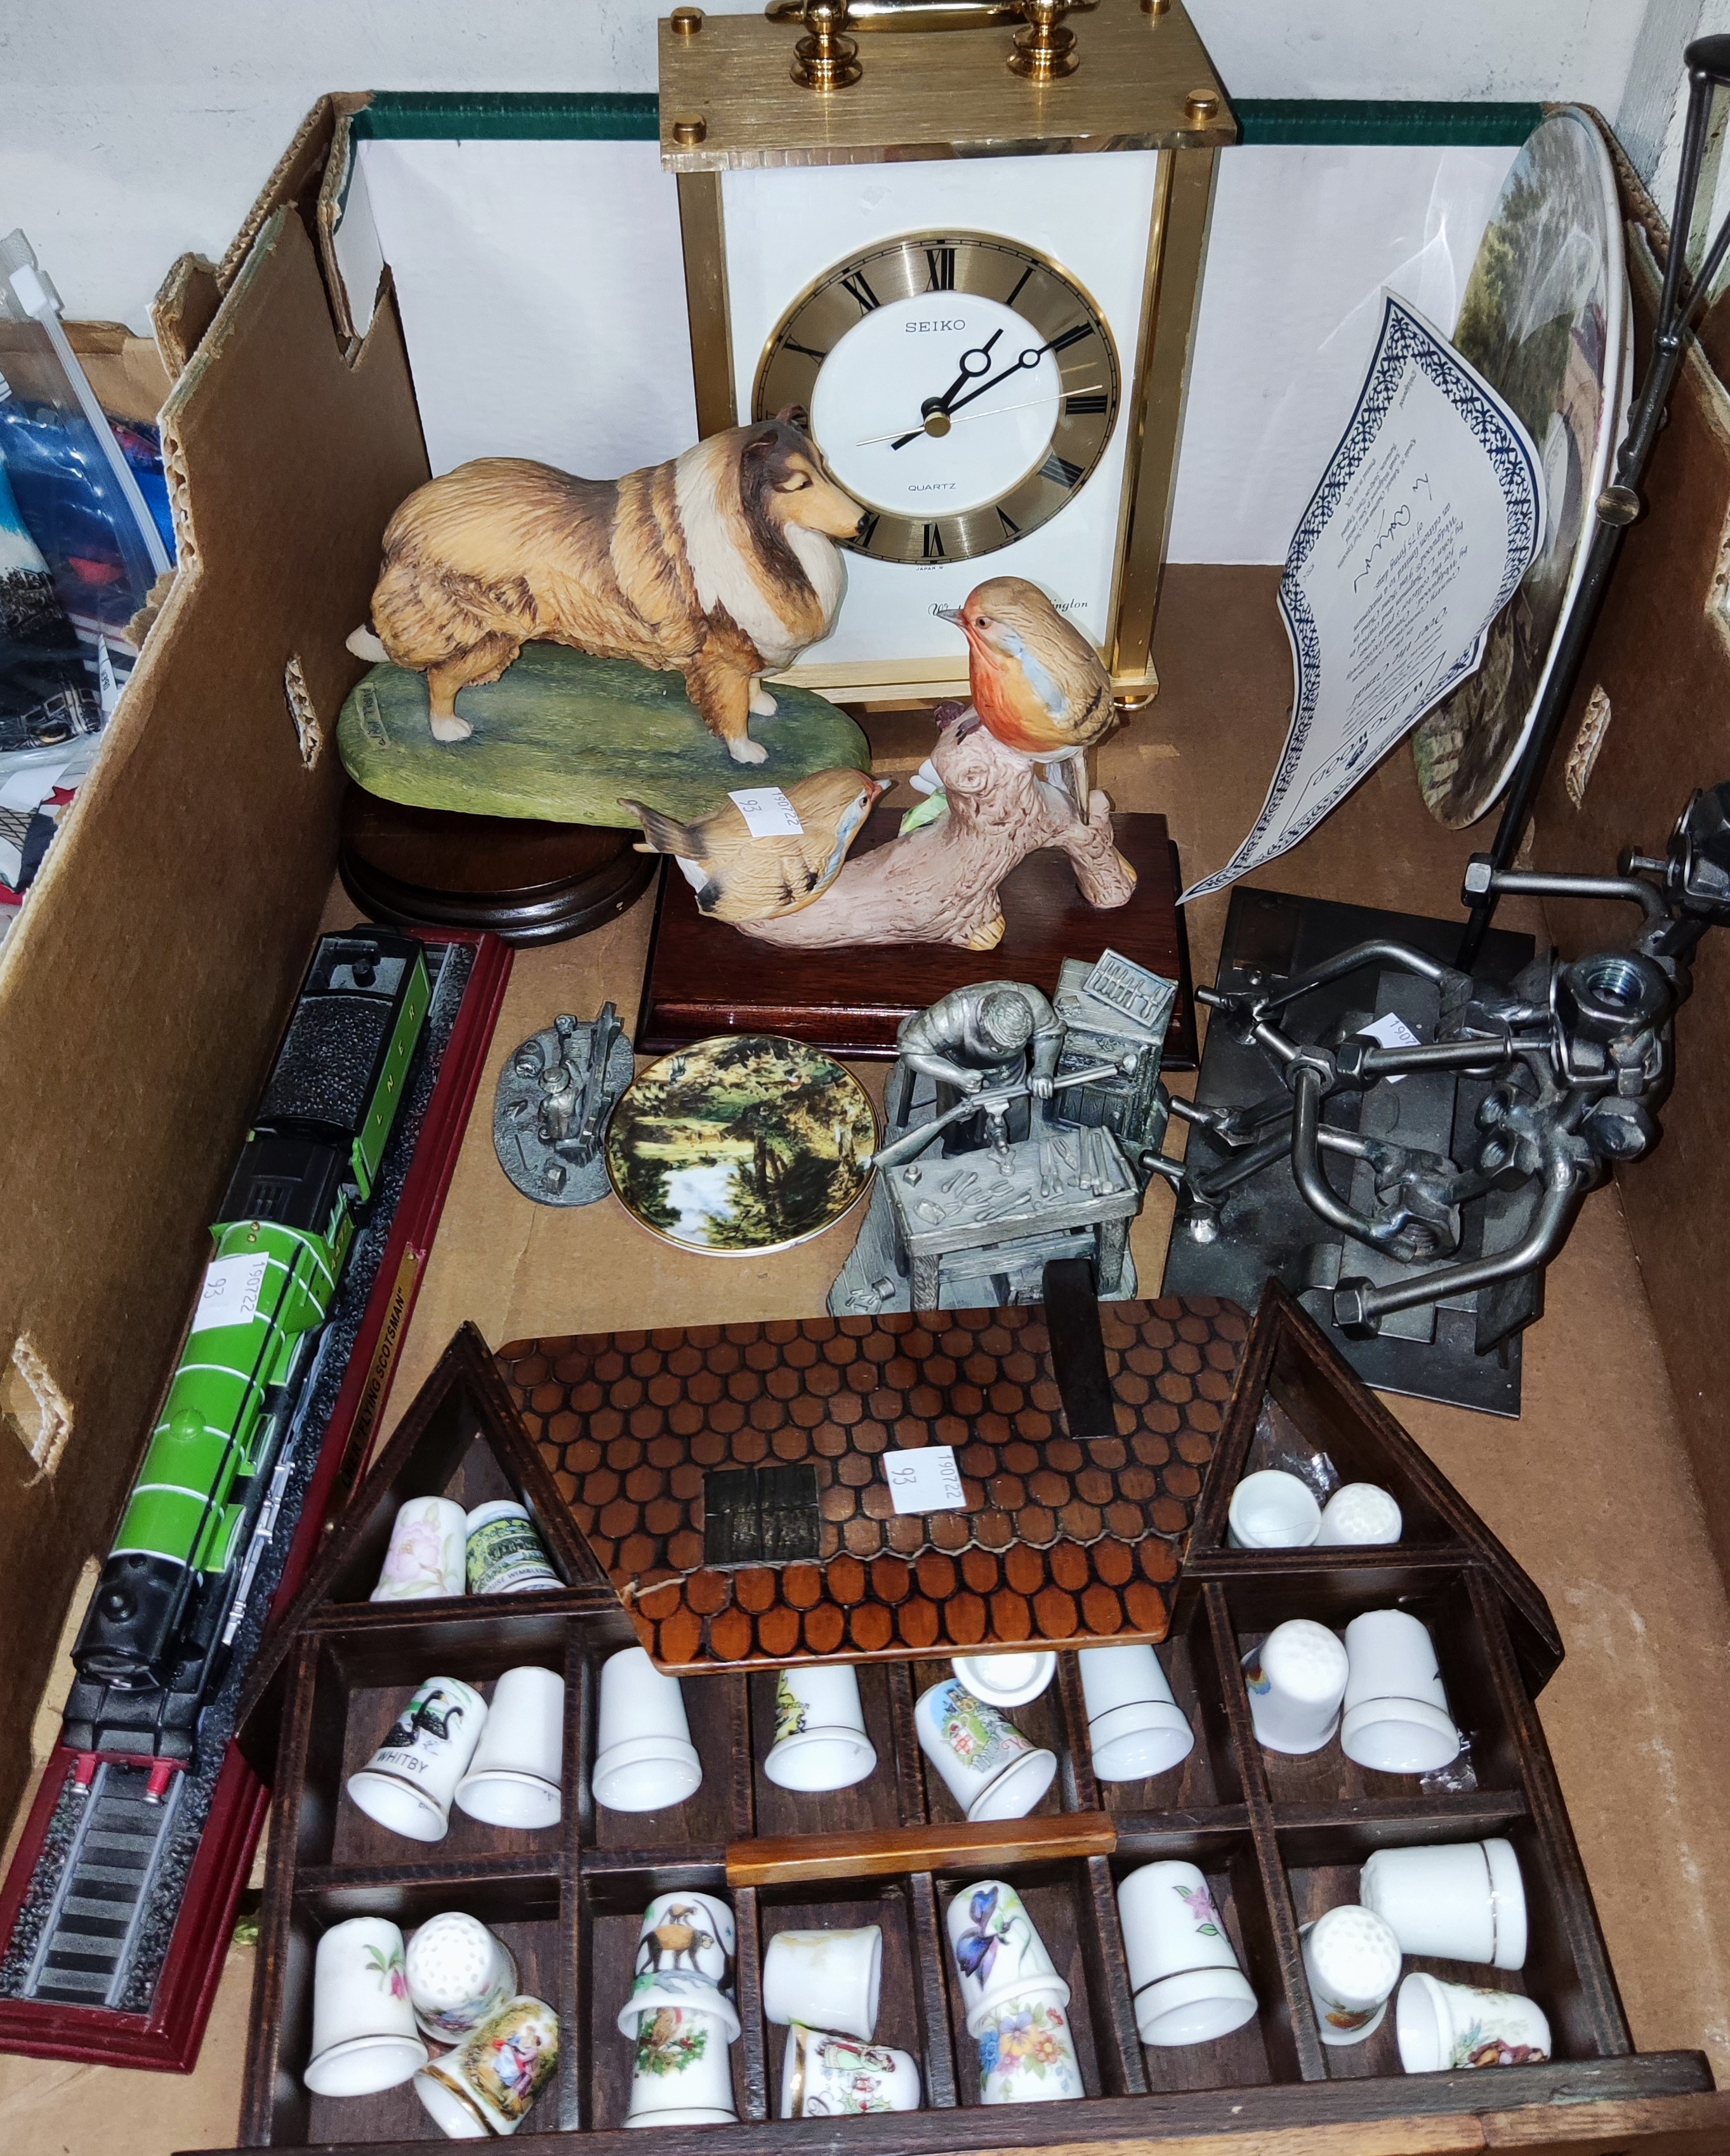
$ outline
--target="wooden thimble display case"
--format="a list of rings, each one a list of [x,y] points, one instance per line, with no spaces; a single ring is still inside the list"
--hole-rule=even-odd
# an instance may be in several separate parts
[[[326,1926],[364,1912],[411,1928],[442,1910],[463,1909],[495,1928],[518,1959],[521,1986],[555,2006],[562,2031],[557,2073],[519,2130],[516,2146],[552,2150],[557,2135],[624,2156],[633,2045],[619,2033],[643,1912],[655,1895],[682,1887],[726,1897],[737,1914],[739,2039],[729,2053],[738,2125],[651,2129],[663,2147],[762,2153],[855,2147],[876,2156],[1131,2142],[1266,2153],[1410,2156],[1486,2148],[1703,2151],[1724,2119],[1701,2054],[1635,2054],[1532,1699],[1561,1653],[1538,1591],[1289,1299],[1271,1286],[1249,1341],[1200,1501],[1159,1659],[1197,1741],[1181,1766],[1144,1783],[1101,1783],[1094,1774],[1076,1651],[1061,1646],[1056,1681],[1013,1720],[1059,1758],[1058,1777],[1029,1818],[969,1826],[916,1743],[913,1704],[962,1641],[855,1658],[877,1770],[854,1789],[814,1796],[779,1789],[763,1773],[774,1732],[775,1678],[754,1637],[729,1671],[713,1651],[682,1690],[703,1781],[685,1803],[647,1815],[599,1808],[591,1792],[600,1666],[612,1652],[656,1637],[605,1576],[556,1476],[569,1430],[532,1438],[477,1333],[459,1335],[336,1532],[260,1672],[247,1738],[277,1780],[241,2130],[246,2146],[395,2150],[441,2138],[410,2087],[338,2102],[305,2091],[315,1944]],[[1530,1951],[1520,1972],[1407,1958],[1449,1981],[1530,1993],[1548,2016],[1556,2056],[1540,2064],[1403,2075],[1391,2014],[1369,2041],[1342,2051],[1321,2044],[1305,1979],[1299,1927],[1358,1894],[1358,1867],[1374,1849],[1507,1837],[1517,1852],[1529,1907]],[[419,1681],[437,1672],[490,1689],[503,1670],[527,1661],[565,1678],[564,1820],[541,1832],[490,1828],[454,1810],[447,1838],[432,1846],[401,1840],[358,1813],[343,1790]],[[1333,1742],[1306,1759],[1274,1756],[1255,1742],[1241,1661],[1276,1623],[1298,1615],[1339,1628],[1358,1612],[1399,1606],[1427,1623],[1466,1749],[1450,1768],[1422,1779],[1361,1769]],[[875,2041],[914,2054],[924,2087],[920,2112],[783,2123],[776,2117],[786,2030],[764,2021],[761,1964],[778,1930],[880,1926],[884,1974]],[[1086,2094],[1080,2102],[978,2107],[981,2073],[944,1928],[951,1897],[989,1876],[1014,1882],[1071,1994],[1070,2016]],[[1224,2040],[1184,2049],[1145,2046],[1137,2036],[1115,1888],[1138,1865],[1172,1856],[1200,1866],[1260,2008]],[[566,1588],[534,1596],[369,1604],[397,1506],[432,1491],[467,1504],[514,1495],[530,1507]],[[1255,1551],[1224,1547],[1224,1510],[1239,1477],[1300,1452],[1325,1454],[1341,1481],[1374,1481],[1398,1499],[1405,1524],[1397,1547]]]

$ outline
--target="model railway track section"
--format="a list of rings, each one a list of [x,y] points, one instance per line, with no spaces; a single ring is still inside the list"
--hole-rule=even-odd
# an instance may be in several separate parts
[[[172,1836],[184,1778],[172,1774],[161,1797],[149,1794],[152,1768],[104,1762],[97,1764],[67,1856],[64,1871],[23,1988],[23,1996],[74,2005],[116,2007],[119,2003],[130,1968],[132,1948],[161,1858]]]

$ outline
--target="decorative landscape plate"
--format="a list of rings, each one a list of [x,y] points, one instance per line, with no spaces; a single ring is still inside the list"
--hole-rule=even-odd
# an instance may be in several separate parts
[[[843,1218],[869,1184],[878,1130],[870,1097],[848,1070],[811,1047],[778,1035],[715,1036],[660,1059],[640,1074],[613,1111],[607,1133],[607,1165],[613,1188],[628,1210],[649,1231],[680,1247],[711,1254],[762,1253],[787,1248],[818,1235]]]
[[[1515,597],[1489,630],[1481,666],[1418,725],[1413,742],[1420,789],[1431,812],[1450,829],[1468,826],[1492,808],[1517,761],[1583,574],[1592,512],[1625,418],[1628,302],[1625,249],[1613,167],[1601,134],[1587,114],[1571,105],[1547,116],[1524,144],[1491,213],[1463,299],[1452,341],[1514,408],[1540,450],[1547,512],[1543,544]]]

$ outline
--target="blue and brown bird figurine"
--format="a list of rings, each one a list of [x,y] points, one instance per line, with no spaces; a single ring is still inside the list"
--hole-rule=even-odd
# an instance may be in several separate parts
[[[1117,716],[1110,676],[1096,650],[1036,586],[1024,578],[1006,576],[988,579],[972,592],[959,609],[937,611],[961,628],[969,644],[971,699],[982,722],[1002,742],[1041,762],[1055,763],[1073,757],[1103,738]]]
[[[716,811],[687,824],[633,799],[620,801],[640,821],[644,836],[636,850],[670,854],[696,891],[699,911],[721,921],[735,922],[774,918],[808,906],[833,884],[870,809],[891,783],[852,767],[837,767],[816,773],[788,785],[784,792],[803,829],[796,834],[754,837],[739,806],[730,798]]]

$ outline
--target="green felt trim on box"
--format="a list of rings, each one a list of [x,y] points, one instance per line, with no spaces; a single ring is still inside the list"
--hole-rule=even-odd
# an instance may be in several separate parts
[[[549,139],[659,140],[658,99],[653,92],[603,93],[448,92],[373,92],[371,103],[354,115],[352,131],[357,139]],[[1244,144],[1520,145],[1544,116],[1539,103],[1250,99],[1232,101]]]
[[[529,644],[497,682],[462,689],[455,708],[475,729],[465,742],[441,745],[430,736],[425,677],[389,665],[376,665],[346,701],[337,727],[338,750],[348,773],[362,788],[405,805],[474,814],[630,829],[637,819],[619,803],[625,796],[685,821],[721,808],[734,788],[787,786],[827,768],[870,768],[869,742],[844,711],[809,690],[774,684],[778,715],[751,720],[750,734],[768,752],[764,763],[737,763],[687,700],[683,676],[546,643]]]
[[[370,104],[355,113],[351,127],[355,139],[506,139],[659,140],[658,100],[654,93],[373,92]]]
[[[1244,146],[1330,144],[1369,146],[1438,145],[1442,146],[1522,145],[1544,117],[1544,107],[1537,103],[1481,103],[1412,100],[1232,100]]]

